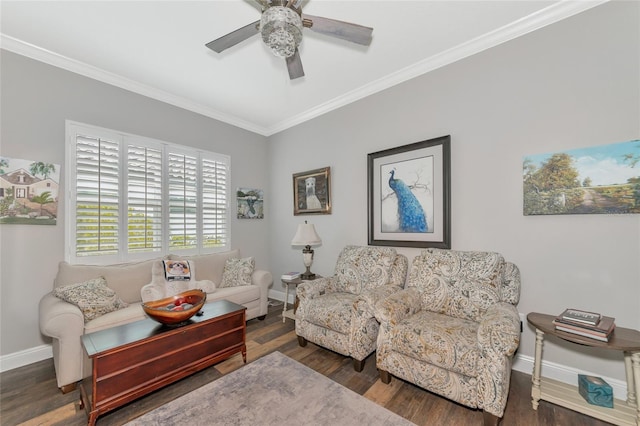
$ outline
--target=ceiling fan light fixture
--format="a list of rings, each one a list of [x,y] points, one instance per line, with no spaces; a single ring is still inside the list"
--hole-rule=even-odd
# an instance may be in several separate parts
[[[260,31],[264,42],[276,56],[287,58],[294,54],[302,39],[302,32],[303,26],[301,16],[293,10],[289,8],[281,6],[272,6],[265,11],[262,15],[260,23]]]

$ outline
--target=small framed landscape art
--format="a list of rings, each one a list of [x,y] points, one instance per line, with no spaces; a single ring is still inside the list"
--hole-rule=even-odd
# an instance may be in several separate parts
[[[264,203],[263,190],[259,189],[245,188],[238,188],[236,193],[237,203],[237,219],[264,219]]]
[[[0,157],[0,223],[7,224],[56,225],[58,212],[60,172],[60,165],[39,161]]]
[[[331,200],[330,193],[331,189],[330,166],[322,168],[293,174],[294,215],[309,214],[331,214]]]
[[[450,212],[450,135],[436,138],[368,154],[368,245],[450,248],[451,223]]]

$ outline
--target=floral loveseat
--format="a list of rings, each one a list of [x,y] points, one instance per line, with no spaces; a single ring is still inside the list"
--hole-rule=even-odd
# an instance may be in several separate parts
[[[333,276],[302,283],[297,288],[299,303],[296,313],[296,332],[300,346],[305,346],[308,340],[334,351],[353,358],[355,371],[361,371],[366,357],[376,350],[376,342],[379,324],[374,315],[375,304],[391,294],[403,288],[407,273],[408,261],[404,255],[397,254],[394,248],[376,247],[346,246],[339,256]]]
[[[192,276],[190,281],[165,285],[162,258],[135,263],[102,266],[84,265],[72,265],[61,261],[54,283],[53,291],[43,296],[39,305],[39,322],[41,333],[52,338],[52,347],[57,383],[64,393],[75,388],[77,382],[91,375],[91,363],[82,346],[80,336],[86,333],[97,331],[147,318],[141,306],[142,302],[162,298],[188,288],[200,288],[207,292],[207,302],[224,299],[246,306],[246,319],[264,318],[268,310],[268,289],[273,281],[270,272],[262,270],[253,270],[253,258],[240,259],[239,249],[228,252],[184,257],[179,258],[190,262]],[[101,298],[100,305],[94,300],[76,300],[84,295],[89,299]],[[81,307],[67,301],[72,298]],[[175,259],[176,256],[169,256],[165,259]]]
[[[484,410],[485,424],[496,424],[502,416],[507,400],[513,356],[520,343],[520,322],[516,307],[520,292],[520,276],[518,268],[514,264],[506,262],[500,254],[488,252],[466,252],[450,250],[429,249],[414,257],[406,288],[376,305],[376,316],[381,324],[378,339],[377,364],[382,382],[389,383],[391,374],[467,406]]]

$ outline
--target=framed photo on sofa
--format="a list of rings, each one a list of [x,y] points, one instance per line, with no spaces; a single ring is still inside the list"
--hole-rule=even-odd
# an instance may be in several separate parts
[[[450,187],[450,137],[448,135],[368,154],[368,245],[451,248]]]

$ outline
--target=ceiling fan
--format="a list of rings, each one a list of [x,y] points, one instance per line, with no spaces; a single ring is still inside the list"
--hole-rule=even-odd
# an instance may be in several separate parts
[[[260,19],[206,44],[207,47],[219,53],[243,41],[256,34],[260,33],[264,42],[276,56],[285,58],[290,79],[294,79],[304,76],[304,72],[298,49],[300,43],[302,39],[302,28],[308,28],[316,32],[366,46],[370,45],[372,38],[372,28],[327,18],[303,14],[301,6],[302,0],[255,0],[262,8],[262,15]]]

